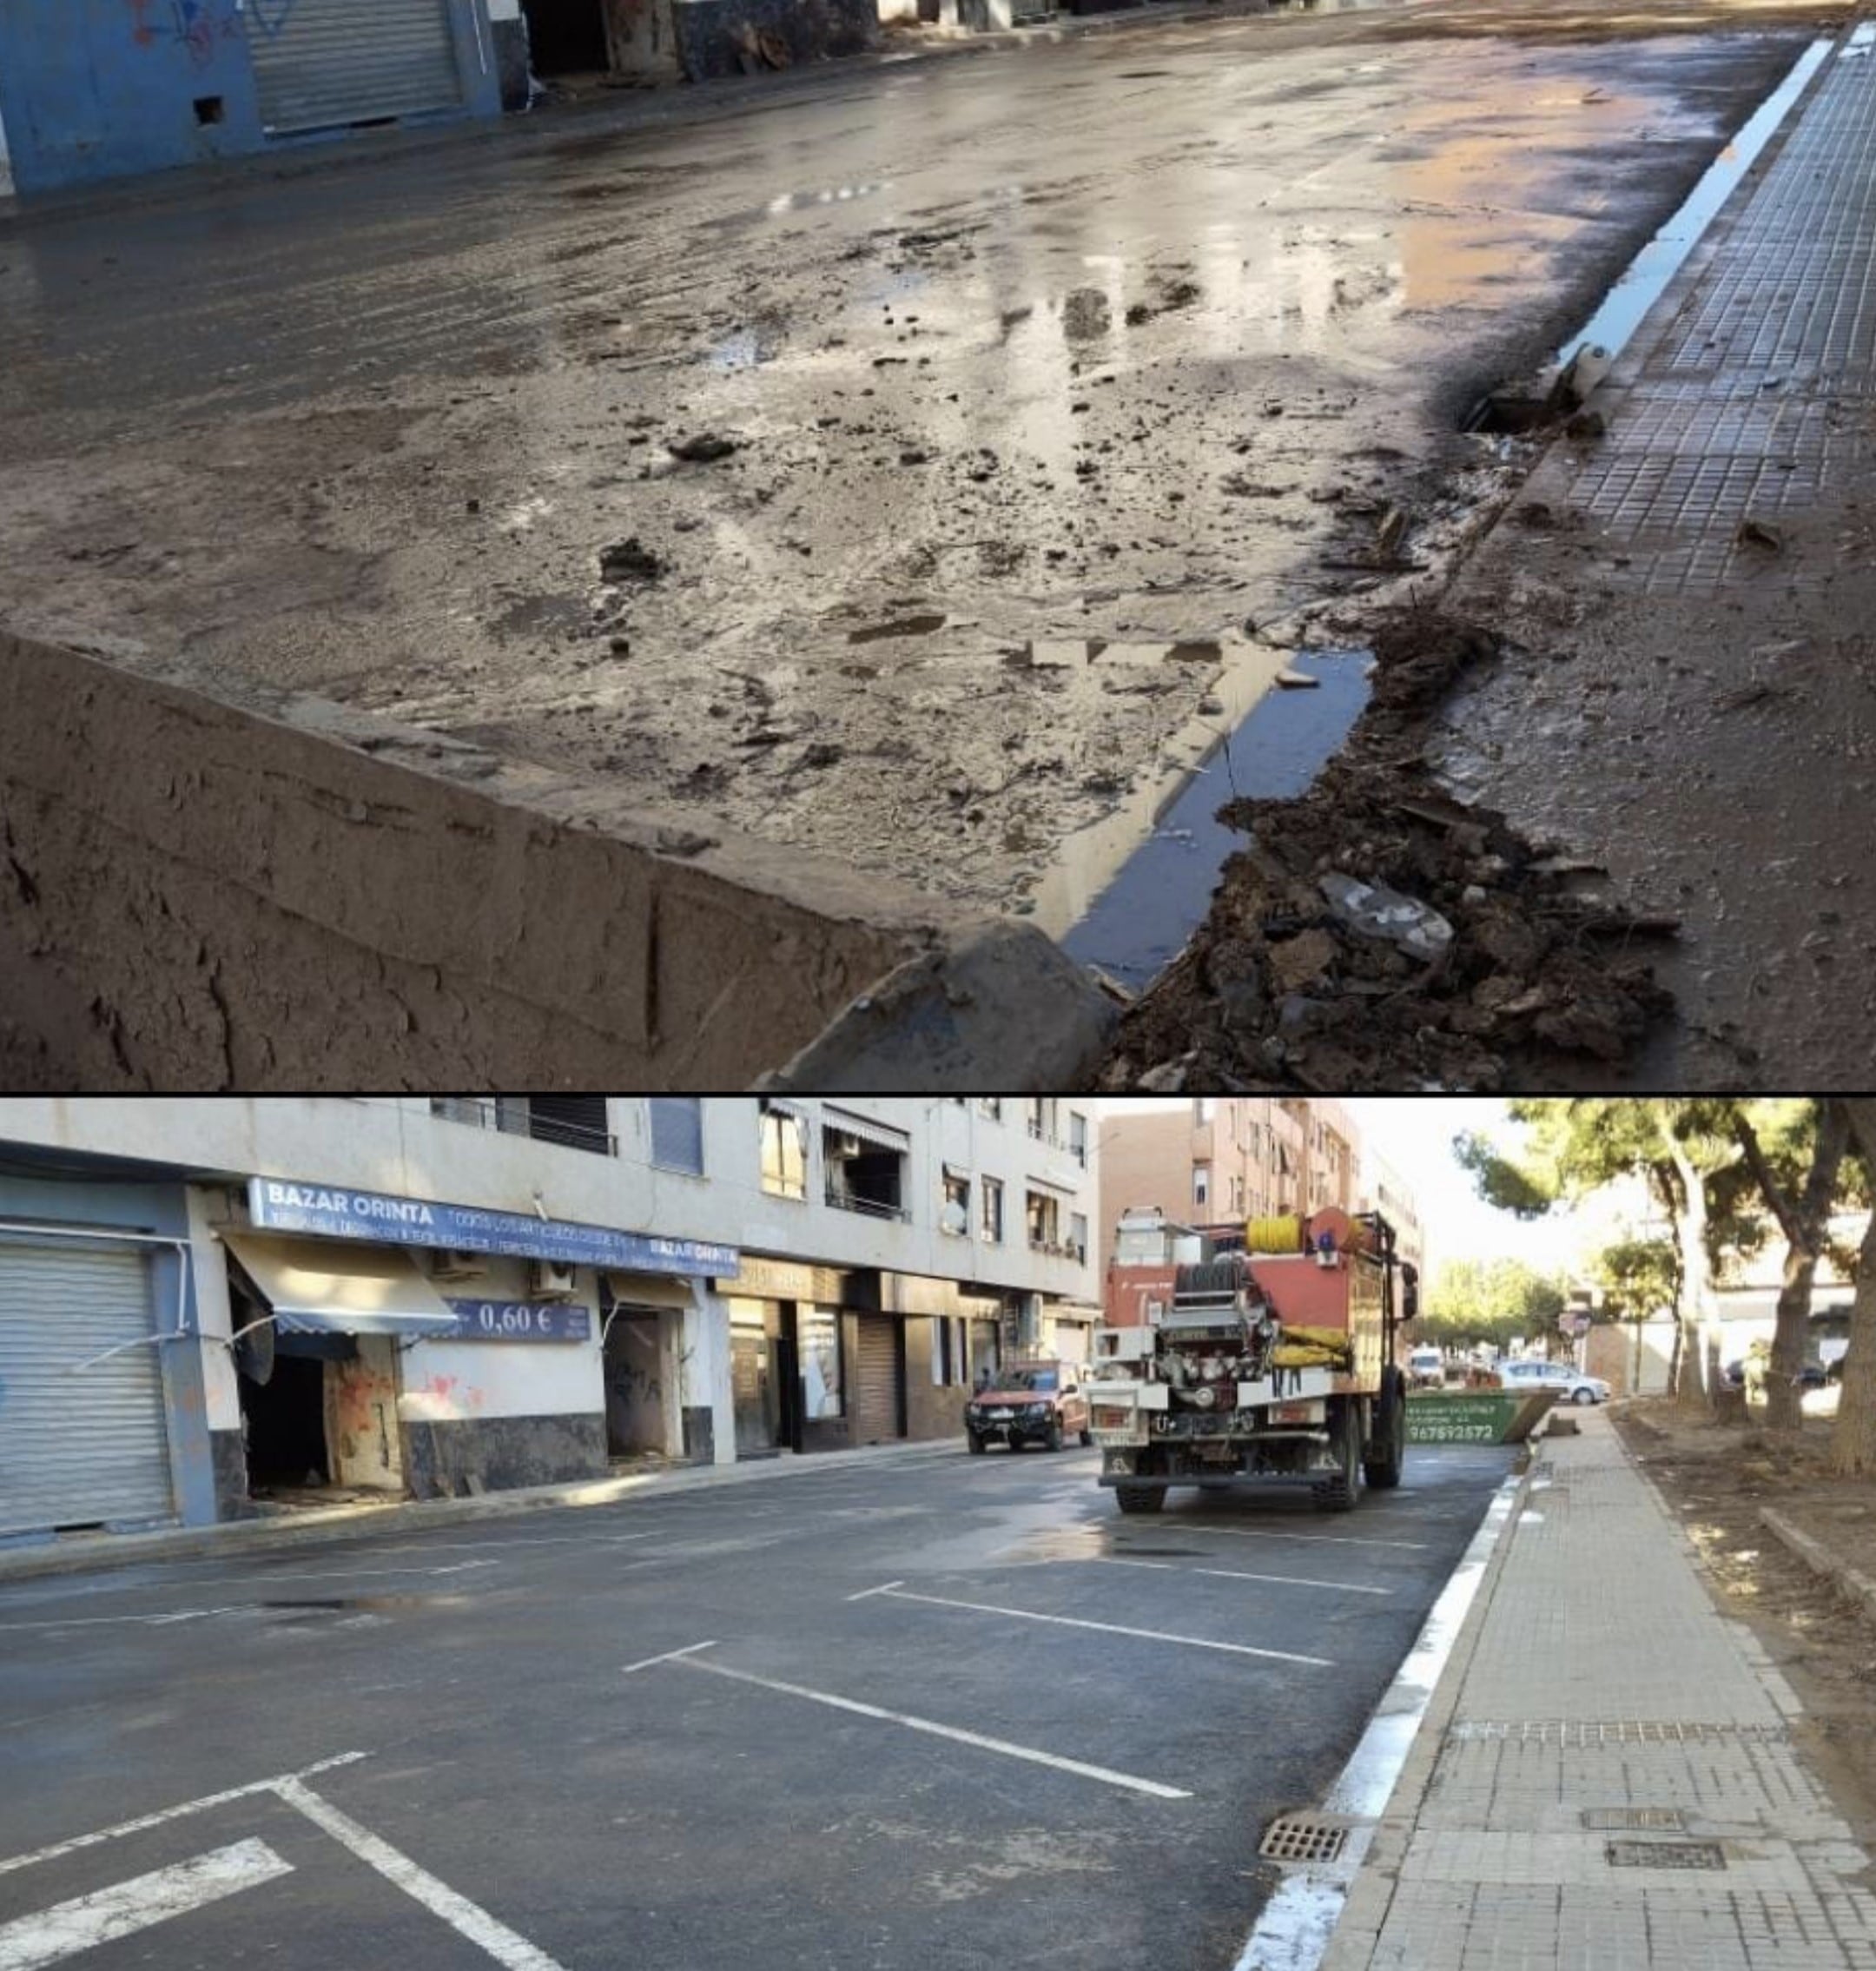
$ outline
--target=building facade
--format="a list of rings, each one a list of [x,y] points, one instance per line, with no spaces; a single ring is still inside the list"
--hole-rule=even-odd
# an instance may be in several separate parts
[[[1403,1260],[1412,1265],[1424,1280],[1428,1276],[1428,1253],[1426,1234],[1417,1193],[1410,1181],[1369,1143],[1361,1151],[1360,1209],[1378,1210],[1395,1229],[1397,1253]]]
[[[0,165],[22,195],[265,150],[355,128],[498,114],[501,105],[499,55],[487,0],[0,0]]]
[[[1202,1096],[1181,1099],[1114,1098],[1103,1104],[1100,1118],[1102,1269],[1112,1254],[1114,1227],[1122,1211],[1131,1207],[1157,1207],[1172,1221],[1202,1224],[1315,1211],[1331,1205],[1352,1213],[1359,1203],[1360,1137],[1352,1119],[1339,1102],[1315,1098]]]
[[[1097,1183],[1095,1141],[1085,1111],[1048,1101],[831,1101],[591,1096],[0,1100],[0,1540],[75,1527],[202,1523],[353,1494],[427,1498],[604,1476],[618,1459],[715,1462],[955,1434],[974,1374],[1015,1353],[1083,1356],[1096,1298],[1089,1239]]]

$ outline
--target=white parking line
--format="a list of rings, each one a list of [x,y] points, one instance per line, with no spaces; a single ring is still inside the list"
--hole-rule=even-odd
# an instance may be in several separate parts
[[[1163,1532],[1184,1535],[1189,1532],[1208,1533],[1234,1537],[1353,1544],[1411,1551],[1425,1551],[1426,1543],[1325,1534],[1307,1534],[1257,1528],[1230,1527],[1185,1522],[1167,1525]]]
[[[127,1936],[292,1871],[291,1866],[260,1839],[249,1839],[69,1901],[0,1926],[0,1971],[36,1971],[87,1949]]]
[[[122,1836],[139,1833],[175,1819],[209,1809],[261,1793],[277,1790],[286,1782],[360,1761],[370,1756],[363,1751],[351,1751],[326,1758],[293,1773],[277,1775],[164,1809],[27,1853],[0,1860],[0,1875],[49,1861]]]
[[[1048,1767],[1159,1798],[1177,1799],[1192,1797],[1188,1791],[908,1715],[728,1667],[718,1663],[686,1660],[684,1667],[793,1696],[857,1715],[902,1725],[908,1729]]]
[[[106,1617],[53,1618],[32,1622],[0,1624],[0,1632],[68,1630],[74,1627],[132,1624],[157,1625],[195,1620],[235,1612],[234,1605],[162,1613],[129,1614]]]
[[[294,1778],[281,1781],[274,1790],[286,1801],[411,1897],[511,1971],[562,1971],[557,1962],[480,1907],[454,1890]]]
[[[885,1593],[903,1585],[902,1581],[895,1581],[843,1597],[849,1603]]]
[[[1082,1619],[1014,1610],[956,1599],[930,1596],[903,1590],[885,1590],[887,1598],[920,1602],[1009,1617],[1068,1626],[1316,1667],[1333,1667],[1331,1661],[1315,1657]]]
[[[690,1657],[698,1651],[716,1647],[715,1641],[707,1641],[668,1652],[623,1666],[623,1673],[629,1674],[658,1663],[675,1661]]]
[[[1201,1567],[1180,1567],[1171,1562],[1125,1559],[1103,1554],[1086,1557],[1097,1564],[1185,1571],[1205,1576],[1378,1596],[1391,1595],[1392,1590],[1305,1577],[1279,1577],[1262,1573]]]

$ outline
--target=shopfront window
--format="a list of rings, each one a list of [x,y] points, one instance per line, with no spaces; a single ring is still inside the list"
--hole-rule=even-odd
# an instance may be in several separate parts
[[[838,1311],[803,1306],[798,1312],[798,1345],[805,1419],[811,1420],[840,1418],[843,1413],[840,1367]]]

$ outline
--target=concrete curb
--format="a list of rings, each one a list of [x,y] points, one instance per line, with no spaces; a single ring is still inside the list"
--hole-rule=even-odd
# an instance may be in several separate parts
[[[356,1537],[515,1518],[538,1511],[618,1505],[644,1494],[657,1496],[866,1465],[888,1464],[915,1453],[964,1452],[960,1437],[706,1467],[686,1467],[560,1485],[529,1487],[471,1498],[320,1507],[288,1518],[267,1518],[136,1534],[72,1536],[52,1545],[0,1552],[0,1583],[123,1568],[149,1562],[321,1544]]]
[[[1838,1557],[1812,1536],[1804,1532],[1774,1508],[1760,1507],[1757,1515],[1761,1522],[1791,1551],[1851,1599],[1862,1603],[1866,1613],[1876,1617],[1876,1582]]]
[[[1466,1681],[1487,1613],[1493,1604],[1521,1512],[1541,1464],[1541,1439],[1537,1451],[1514,1483],[1502,1522],[1495,1534],[1483,1577],[1425,1710],[1386,1806],[1374,1829],[1317,1971],[1364,1971],[1371,1962],[1391,1905],[1399,1875]]]

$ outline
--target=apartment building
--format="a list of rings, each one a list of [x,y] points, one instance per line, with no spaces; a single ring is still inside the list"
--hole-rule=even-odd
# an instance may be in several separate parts
[[[1397,1254],[1425,1278],[1427,1271],[1427,1239],[1417,1194],[1410,1181],[1370,1144],[1362,1148],[1363,1175],[1360,1189],[1360,1209],[1379,1211],[1395,1228]]]
[[[955,1433],[973,1375],[1013,1352],[1083,1354],[1097,1296],[1089,1239],[1099,1174],[1088,1110],[1050,1099],[815,1100],[574,1095],[0,1100],[0,1538],[42,1537],[61,1528],[208,1522],[349,1494],[431,1497],[602,1476],[620,1458],[718,1462]]]
[[[1297,1212],[1306,1214],[1332,1204],[1351,1212],[1359,1207],[1360,1137],[1352,1119],[1339,1101],[1311,1098],[1200,1096],[1181,1099],[1113,1098],[1103,1104],[1100,1117],[1102,1266],[1111,1257],[1114,1223],[1129,1206],[1158,1206],[1170,1219],[1192,1223],[1214,1223]]]

